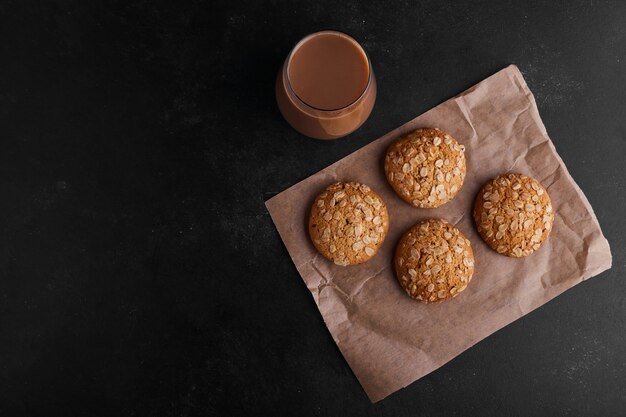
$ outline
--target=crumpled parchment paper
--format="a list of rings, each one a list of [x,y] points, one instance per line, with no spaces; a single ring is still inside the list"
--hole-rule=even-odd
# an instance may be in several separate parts
[[[455,97],[450,99],[268,200],[266,206],[295,265],[315,300],[331,334],[371,401],[378,401],[438,368],[481,340],[577,284],[611,267],[611,253],[591,206],[581,190],[573,180],[551,141],[541,120],[533,96],[516,66],[511,65]],[[352,180],[367,184],[384,199],[390,213],[390,229],[384,245],[373,259],[362,265],[340,268],[316,253],[307,233],[308,212],[316,194],[333,181]],[[443,218],[458,226],[471,241],[475,256],[475,274],[466,291],[455,299],[439,304],[425,305],[408,297],[395,280],[392,265],[393,250],[401,235],[416,222],[426,218]],[[476,232],[471,213],[473,200],[480,187],[490,178],[505,172],[522,172],[537,179],[547,188],[556,214],[552,232],[542,248],[527,258],[515,259],[500,255],[486,246]],[[382,165],[385,151],[390,142],[402,134],[421,127],[437,127],[450,133],[466,147],[467,173],[464,185],[454,200],[436,209],[418,209],[401,200],[385,181]]]

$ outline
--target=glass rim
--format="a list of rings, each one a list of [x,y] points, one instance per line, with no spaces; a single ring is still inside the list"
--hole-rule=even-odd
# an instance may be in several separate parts
[[[289,90],[298,101],[305,106],[311,109],[322,112],[335,112],[348,109],[361,101],[369,89],[372,82],[373,75],[371,61],[367,53],[360,43],[347,33],[336,30],[329,29],[327,30],[317,31],[305,36],[294,45],[286,59],[284,74]],[[345,106],[334,109],[324,109],[313,106],[309,104],[297,95],[291,83],[289,76],[289,67],[295,51],[311,38],[321,34],[335,34],[346,38],[355,44],[364,55],[367,61],[368,67],[368,81],[360,95],[352,102]]]

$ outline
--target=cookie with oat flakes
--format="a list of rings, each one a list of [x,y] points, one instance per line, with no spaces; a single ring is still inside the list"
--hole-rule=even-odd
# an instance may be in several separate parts
[[[554,221],[554,214],[550,198],[546,190],[538,181],[531,177],[520,173],[511,173],[498,176],[486,183],[477,195],[474,206],[473,215],[478,231],[483,240],[496,252],[512,257],[524,257],[529,255],[540,248],[549,235]]]
[[[442,219],[429,219],[416,224],[403,235],[396,248],[394,262],[396,276],[399,283],[409,296],[425,303],[440,302],[457,296],[464,291],[472,278],[474,270],[474,257],[470,242],[458,228]]]
[[[438,207],[453,199],[462,187],[466,173],[465,147],[461,145],[449,134],[436,128],[421,128],[397,139],[388,147],[385,158],[384,167],[386,177],[391,186],[402,199],[417,207],[424,208],[433,208]]]
[[[383,244],[389,228],[389,216],[386,206],[380,196],[366,185],[354,182],[338,182],[329,186],[316,197],[311,209],[309,219],[309,235],[316,249],[325,257],[340,266],[355,265],[365,262],[372,258]]]

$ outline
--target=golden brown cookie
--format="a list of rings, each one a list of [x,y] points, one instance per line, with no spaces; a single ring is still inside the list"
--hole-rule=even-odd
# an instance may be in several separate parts
[[[453,298],[466,289],[472,277],[474,269],[474,257],[470,242],[458,228],[441,219],[429,219],[415,225],[403,235],[396,248],[394,263],[397,280],[409,296],[425,303],[438,302]]]
[[[438,207],[453,199],[462,187],[466,173],[465,147],[457,142],[451,135],[436,128],[421,128],[397,139],[388,147],[385,159],[384,167],[387,180],[401,198],[417,207],[424,208],[433,208]]]
[[[512,257],[518,257],[527,256],[539,248],[548,237],[553,225],[554,214],[549,196],[544,187],[536,180],[526,175],[513,173],[498,176],[485,184],[476,197],[473,215],[479,234],[490,247],[499,253]]]
[[[359,264],[367,261],[375,255],[382,244],[387,234],[389,226],[389,218],[386,206],[380,197],[366,185],[353,182],[339,182],[329,186],[315,198],[310,214],[309,223],[309,233],[315,247],[322,255],[336,264],[342,266]]]

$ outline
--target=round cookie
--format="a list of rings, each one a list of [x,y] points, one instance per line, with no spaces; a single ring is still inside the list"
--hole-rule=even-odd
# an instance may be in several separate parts
[[[461,145],[450,135],[436,128],[422,128],[401,137],[394,141],[387,149],[384,166],[386,177],[391,186],[402,199],[417,207],[424,208],[433,208],[438,207],[453,199],[462,187],[466,173],[465,147]]]
[[[386,206],[380,197],[366,185],[353,182],[337,182],[328,187],[316,197],[310,212],[309,223],[309,233],[312,241],[317,250],[326,258],[341,266],[360,264],[367,261],[375,255],[382,244],[387,234],[389,226],[389,218]]]
[[[396,248],[394,263],[397,280],[410,297],[426,303],[439,302],[455,297],[460,293],[465,290],[472,277],[474,269],[474,257],[470,242],[459,229],[442,219],[429,219],[415,225],[403,235]]]
[[[478,231],[483,240],[496,252],[512,257],[521,257],[529,255],[539,248],[548,237],[552,228],[554,216],[550,198],[544,187],[536,180],[526,175],[517,173],[513,173],[498,176],[485,184],[480,191],[475,200],[473,215]]]

